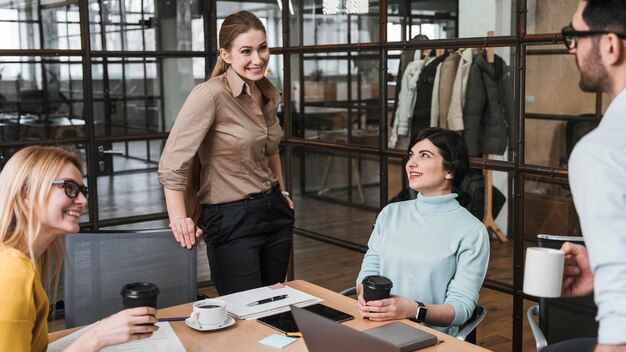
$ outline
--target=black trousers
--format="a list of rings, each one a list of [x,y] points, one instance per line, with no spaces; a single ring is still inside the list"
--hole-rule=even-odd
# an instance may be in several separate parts
[[[249,199],[217,205],[204,205],[203,210],[203,229],[211,275],[219,294],[223,295],[285,281],[292,246],[294,219],[294,212],[280,192],[279,187],[274,187],[269,193],[255,195],[253,199]]]
[[[542,349],[541,352],[593,352],[597,344],[597,338],[577,338],[573,339],[567,340],[549,345]]]

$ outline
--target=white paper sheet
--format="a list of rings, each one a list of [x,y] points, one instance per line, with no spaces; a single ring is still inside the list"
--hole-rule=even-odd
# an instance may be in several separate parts
[[[290,310],[288,305],[305,306],[323,301],[319,298],[293,288],[282,285],[278,286],[274,285],[272,286],[267,286],[218,297],[218,299],[225,301],[227,304],[227,310],[230,315],[240,319],[254,319]],[[287,298],[263,304],[252,306],[248,306],[249,303],[280,295],[287,295]]]
[[[105,352],[145,351],[166,352],[186,352],[184,347],[173,330],[169,322],[160,322],[156,324],[160,327],[150,338],[134,341],[119,345],[107,347],[101,350]],[[96,324],[91,324],[48,345],[48,352],[61,352],[66,348],[82,334],[92,328]]]

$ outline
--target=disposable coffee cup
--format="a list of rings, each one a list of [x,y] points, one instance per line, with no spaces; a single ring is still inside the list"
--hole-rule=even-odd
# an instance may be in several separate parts
[[[135,283],[129,283],[123,286],[121,292],[124,309],[139,307],[150,307],[157,308],[157,297],[159,293],[159,290],[156,284],[145,282],[137,282]]]
[[[553,298],[560,297],[563,277],[564,263],[564,252],[556,249],[537,247],[529,247],[526,252],[523,289],[524,293],[534,296],[548,298]]]
[[[193,304],[193,310],[189,320],[192,323],[202,328],[221,325],[226,321],[227,317],[226,302],[218,299],[207,299],[198,301]]]
[[[363,286],[363,297],[366,302],[371,301],[379,300],[389,298],[391,289],[393,285],[392,281],[388,278],[383,276],[373,275],[364,278],[362,282]]]

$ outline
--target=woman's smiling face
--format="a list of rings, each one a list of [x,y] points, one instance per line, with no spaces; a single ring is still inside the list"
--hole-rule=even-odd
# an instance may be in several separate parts
[[[237,36],[232,42],[231,50],[220,49],[220,54],[225,62],[231,65],[235,72],[245,80],[250,81],[257,81],[263,78],[269,61],[270,55],[269,49],[266,40],[266,36],[263,31],[253,29]]]
[[[60,236],[69,233],[75,233],[79,231],[79,217],[83,212],[87,204],[87,198],[80,192],[76,198],[70,198],[66,193],[63,184],[53,184],[47,199],[47,203],[42,205],[43,208],[41,214],[41,228],[40,233],[49,236]],[[81,172],[72,164],[68,162],[61,169],[54,180],[72,180],[83,186],[83,178]]]
[[[453,174],[449,171],[444,169],[443,164],[443,158],[438,148],[428,139],[424,139],[415,144],[409,152],[406,170],[410,188],[417,191],[426,196],[431,196],[447,194],[451,193]]]

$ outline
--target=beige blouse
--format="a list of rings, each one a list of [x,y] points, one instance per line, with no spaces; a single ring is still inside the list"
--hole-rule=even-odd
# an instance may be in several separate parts
[[[197,151],[201,164],[200,186],[198,195],[201,204],[218,204],[245,199],[250,194],[263,191],[272,187],[278,182],[278,178],[269,168],[268,157],[277,153],[281,137],[281,130],[276,113],[281,99],[281,93],[266,77],[256,82],[267,102],[261,110],[251,95],[250,87],[230,66],[227,72],[194,87],[180,111],[172,128],[161,157],[157,173],[160,183],[167,189],[185,191],[187,172],[193,156]]]

